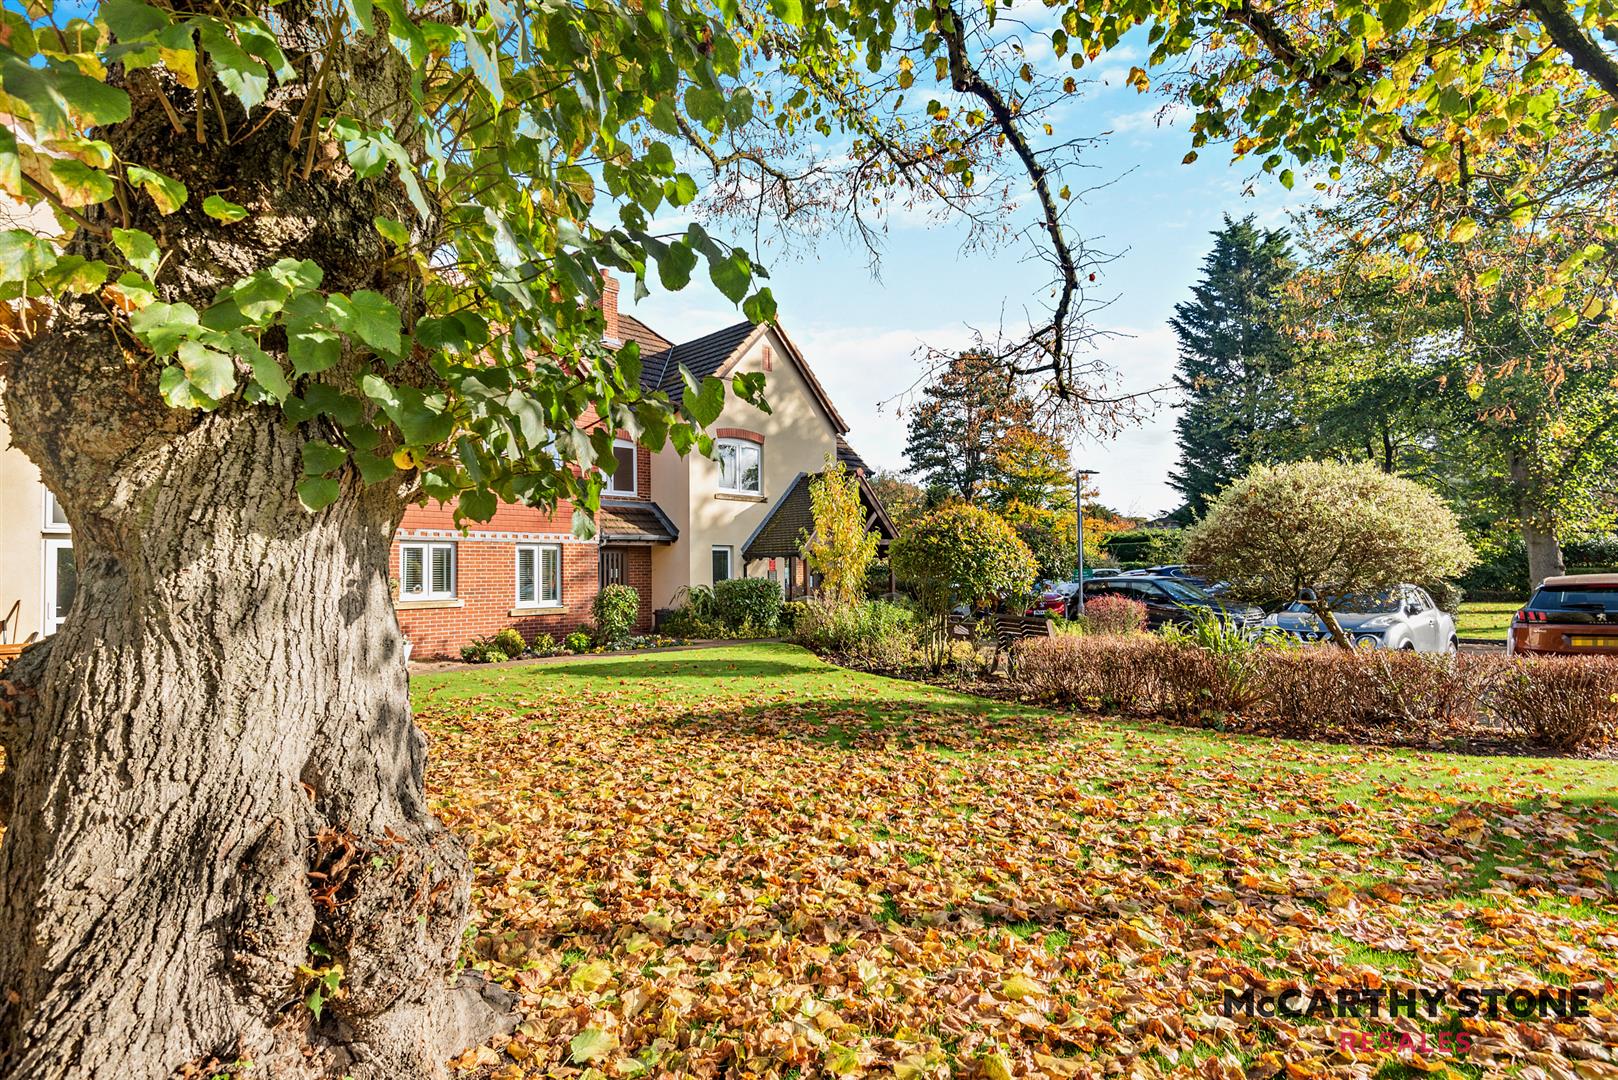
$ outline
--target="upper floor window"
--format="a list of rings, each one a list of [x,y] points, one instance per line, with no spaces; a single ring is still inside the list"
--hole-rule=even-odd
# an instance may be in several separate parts
[[[732,439],[721,439],[716,447],[719,467],[719,487],[721,491],[751,494],[762,494],[762,446],[751,441]]]
[[[616,440],[613,452],[616,463],[615,471],[606,478],[605,491],[611,494],[630,495],[637,495],[637,457],[635,443],[624,440]]]
[[[451,543],[412,543],[401,543],[400,596],[402,600],[442,600],[455,598],[455,545]]]
[[[44,509],[43,530],[47,532],[70,532],[70,525],[59,503],[52,492],[44,488]]]

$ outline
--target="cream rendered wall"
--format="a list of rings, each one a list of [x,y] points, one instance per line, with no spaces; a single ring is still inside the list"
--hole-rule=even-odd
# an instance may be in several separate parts
[[[0,620],[6,617],[15,601],[21,601],[17,634],[13,635],[11,625],[6,627],[6,640],[24,641],[33,632],[44,636],[44,577],[45,539],[66,539],[67,532],[45,529],[45,491],[36,467],[21,451],[14,448],[4,412],[0,409]],[[23,206],[0,197],[0,228],[25,228],[43,234],[56,234],[59,230],[47,205]]]
[[[6,617],[15,601],[21,601],[16,635],[6,626],[7,641],[24,641],[34,632],[44,636],[44,559],[46,538],[67,538],[66,532],[45,529],[45,490],[35,465],[20,451],[11,446],[10,432],[0,411],[0,618]]]
[[[683,585],[712,585],[712,549],[716,544],[733,547],[733,576],[761,576],[764,565],[743,566],[741,552],[743,545],[800,473],[821,471],[836,448],[836,429],[793,362],[773,327],[757,339],[731,373],[762,372],[764,346],[771,348],[772,368],[766,374],[765,396],[773,411],[769,415],[728,394],[724,411],[709,429],[740,428],[763,434],[763,500],[744,500],[718,492],[718,463],[695,454],[683,460],[668,449],[653,457],[653,497],[681,529],[678,543],[653,550],[654,606],[666,607]]]

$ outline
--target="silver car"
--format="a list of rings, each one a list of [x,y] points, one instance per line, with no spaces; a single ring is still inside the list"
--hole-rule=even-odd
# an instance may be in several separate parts
[[[1372,594],[1337,598],[1331,606],[1339,624],[1359,647],[1438,653],[1453,652],[1459,646],[1454,618],[1439,607],[1425,590],[1413,585],[1405,584]],[[1286,609],[1266,618],[1263,623],[1306,641],[1330,641],[1330,636],[1319,619],[1301,602],[1295,602]]]

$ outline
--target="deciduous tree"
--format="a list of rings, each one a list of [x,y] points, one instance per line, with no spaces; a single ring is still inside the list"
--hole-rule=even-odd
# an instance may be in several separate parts
[[[879,536],[867,528],[867,513],[861,498],[858,480],[839,462],[830,462],[820,475],[809,483],[813,528],[801,541],[802,553],[811,570],[821,575],[821,596],[833,606],[850,607],[858,603],[865,594],[867,570],[878,552]]]
[[[1186,536],[1185,558],[1211,578],[1228,581],[1237,593],[1265,599],[1299,598],[1313,611],[1340,647],[1353,647],[1330,608],[1341,597],[1387,588],[1403,582],[1448,580],[1465,571],[1476,560],[1452,513],[1438,496],[1412,481],[1385,473],[1370,463],[1316,462],[1256,467],[1224,491]]]

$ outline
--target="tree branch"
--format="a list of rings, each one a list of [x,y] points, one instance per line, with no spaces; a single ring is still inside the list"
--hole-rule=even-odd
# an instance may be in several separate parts
[[[1566,5],[1559,0],[1527,0],[1526,6],[1543,24],[1553,40],[1570,58],[1575,66],[1595,80],[1613,101],[1618,102],[1618,64],[1586,36]]]

